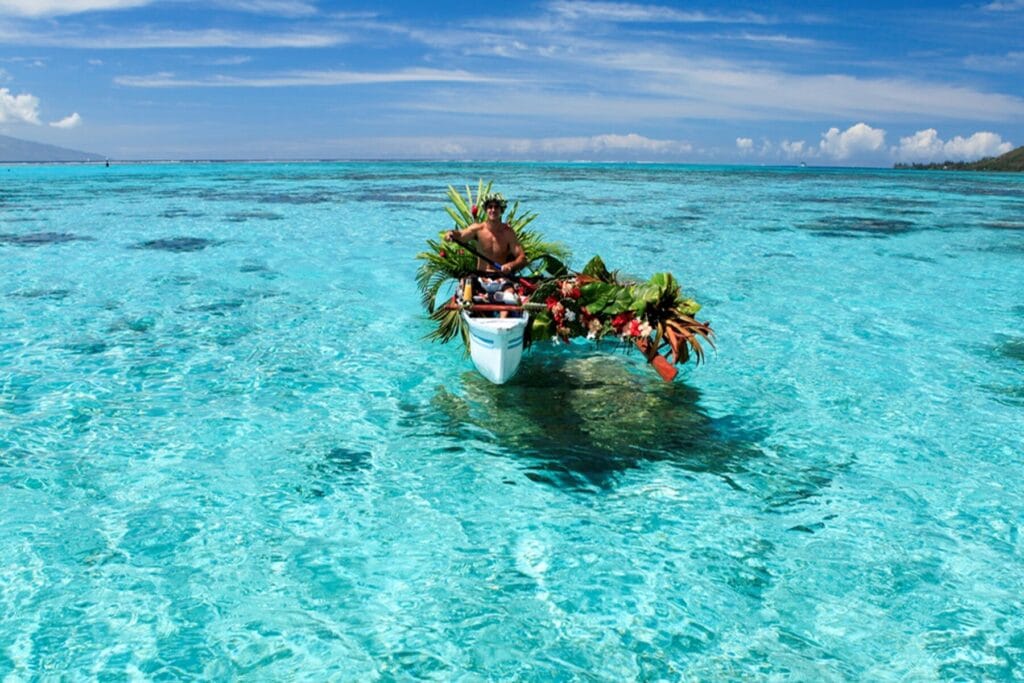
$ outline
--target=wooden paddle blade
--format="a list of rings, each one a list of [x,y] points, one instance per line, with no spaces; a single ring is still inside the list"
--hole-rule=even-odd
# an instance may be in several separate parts
[[[651,365],[663,380],[667,382],[672,382],[678,374],[678,369],[663,356],[659,353],[649,339],[636,339],[635,344]]]
[[[662,379],[666,382],[672,382],[678,374],[678,369],[663,356],[660,354],[655,354],[655,357],[649,361],[652,366]]]

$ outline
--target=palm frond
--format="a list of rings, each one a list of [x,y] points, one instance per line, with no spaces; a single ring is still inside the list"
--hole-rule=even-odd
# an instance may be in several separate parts
[[[435,329],[426,335],[426,339],[446,343],[457,336],[462,338],[466,352],[468,352],[469,344],[469,335],[468,326],[461,314],[461,310],[457,308],[442,307],[432,312],[430,317],[437,325]]]
[[[599,256],[591,259],[580,274],[570,270],[566,264],[572,254],[564,244],[546,241],[540,233],[529,228],[538,214],[522,211],[517,200],[505,214],[505,220],[514,231],[526,255],[531,281],[536,285],[530,296],[531,305],[536,307],[526,343],[556,337],[566,339],[581,336],[597,339],[613,337],[641,349],[666,380],[670,380],[657,355],[663,353],[675,364],[686,363],[692,356],[698,365],[706,359],[706,344],[715,349],[714,333],[710,325],[693,317],[701,307],[697,302],[683,295],[680,285],[670,273],[657,273],[644,283],[622,277],[618,271],[609,271]],[[445,343],[459,336],[468,354],[469,331],[460,307],[437,303],[443,290],[476,270],[478,259],[457,244],[427,239],[429,249],[416,256],[421,262],[415,274],[423,305],[436,327],[427,338]],[[475,188],[465,185],[465,196],[450,185],[447,190],[446,213],[458,229],[464,229],[478,220],[472,209],[492,194],[493,183],[480,179]]]

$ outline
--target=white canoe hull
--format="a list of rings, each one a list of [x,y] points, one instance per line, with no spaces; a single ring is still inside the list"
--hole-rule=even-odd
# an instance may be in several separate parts
[[[518,370],[522,355],[526,327],[529,323],[529,315],[523,311],[522,317],[496,318],[474,318],[463,312],[463,316],[469,326],[470,340],[470,354],[476,368],[486,379],[496,384],[502,384],[509,380]]]

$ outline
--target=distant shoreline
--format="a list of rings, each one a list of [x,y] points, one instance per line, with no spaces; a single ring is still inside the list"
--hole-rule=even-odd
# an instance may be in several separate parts
[[[900,170],[935,170],[958,171],[1009,172],[1024,172],[1024,145],[998,157],[989,157],[974,162],[954,161],[948,161],[937,163],[915,163],[911,164],[901,163],[896,164],[894,168]]]
[[[809,172],[822,171],[855,171],[872,172],[894,170],[889,166],[860,166],[785,164],[763,164],[681,161],[567,159],[485,159],[405,158],[339,158],[223,159],[110,159],[96,160],[38,160],[0,160],[0,166],[113,166],[227,164],[398,164],[496,164],[567,165],[668,166],[714,168],[738,168],[756,170],[780,169]]]
[[[751,164],[663,161],[614,160],[595,160],[469,159],[416,158],[410,159],[387,158],[289,159],[126,159],[74,160],[0,160],[0,167],[14,168],[45,167],[95,167],[169,165],[222,165],[237,164],[260,165],[287,164],[444,164],[463,165],[484,164],[576,166],[656,166],[758,170],[782,170],[811,173],[831,172],[945,171],[1024,172],[1024,163],[1017,167],[992,167],[991,162],[999,159],[984,159],[977,162],[899,163],[892,166],[849,166],[785,164]]]

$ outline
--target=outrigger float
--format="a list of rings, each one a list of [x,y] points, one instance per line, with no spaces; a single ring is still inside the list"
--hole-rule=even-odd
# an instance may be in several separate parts
[[[569,340],[580,336],[595,341],[614,338],[638,350],[665,381],[671,381],[679,374],[676,366],[692,358],[699,364],[705,356],[701,340],[714,347],[712,327],[693,318],[701,306],[683,295],[671,273],[658,273],[645,283],[622,281],[616,273],[608,271],[600,257],[593,257],[580,272],[571,271],[564,263],[569,254],[562,245],[543,241],[537,233],[526,229],[537,214],[519,214],[517,201],[505,219],[515,232],[527,256],[529,274],[519,277],[501,304],[473,285],[479,253],[470,245],[428,239],[429,250],[416,256],[422,261],[416,276],[424,305],[437,327],[428,338],[445,342],[460,336],[477,370],[492,383],[504,384],[517,373],[524,350],[534,343],[549,339]],[[465,199],[452,186],[447,189],[451,205],[444,207],[459,230],[478,220],[478,208],[492,198],[504,200],[481,181],[475,195],[467,186]],[[453,281],[459,285],[457,292],[438,306],[438,294]]]

